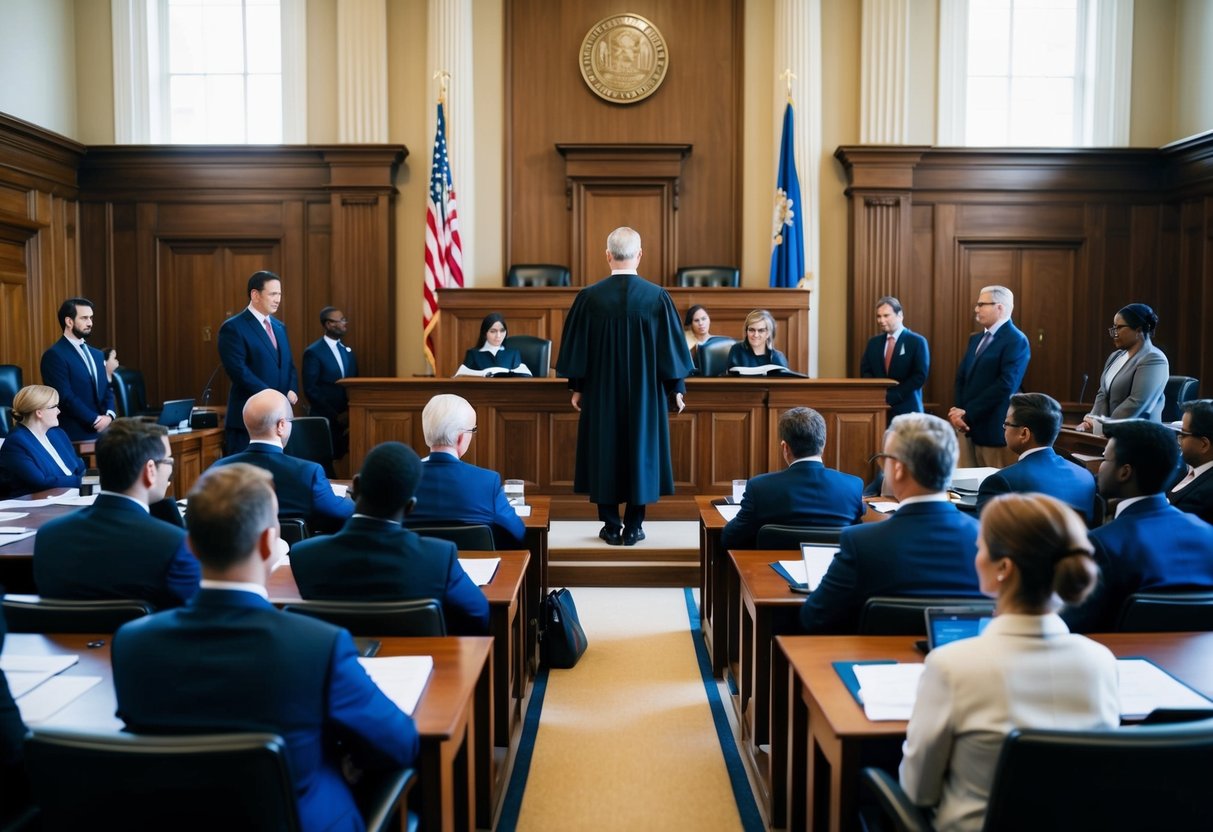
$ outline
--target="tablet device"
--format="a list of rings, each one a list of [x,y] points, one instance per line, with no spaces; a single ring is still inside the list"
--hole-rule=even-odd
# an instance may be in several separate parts
[[[157,420],[158,424],[171,428],[177,428],[183,421],[188,422],[195,403],[194,398],[166,401]]]
[[[928,651],[951,642],[979,635],[993,618],[993,610],[988,606],[976,606],[938,607],[928,607],[925,612]]]

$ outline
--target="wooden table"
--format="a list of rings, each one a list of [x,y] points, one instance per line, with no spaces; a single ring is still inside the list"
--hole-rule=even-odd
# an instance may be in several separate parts
[[[32,561],[36,537],[31,536],[0,547],[0,584],[11,594],[33,594],[37,592],[33,578]],[[51,520],[78,511],[82,506],[68,505],[52,505],[52,506],[4,509],[4,511],[26,512],[28,516],[3,524],[37,529]],[[78,494],[78,489],[59,488],[38,492],[13,499],[27,501],[68,494]]]
[[[380,656],[431,655],[435,666],[413,716],[422,741],[416,766],[419,778],[416,794],[423,829],[462,830],[491,828],[492,791],[479,785],[492,782],[492,677],[488,666],[494,642],[488,637],[381,639]],[[4,652],[14,655],[78,654],[80,661],[65,674],[102,677],[102,682],[38,726],[93,731],[121,730],[123,724],[115,715],[116,704],[112,680],[109,634],[54,635],[8,634]],[[87,642],[104,641],[100,648],[88,649]]]
[[[223,455],[224,430],[220,428],[208,428],[168,434],[168,438],[172,455],[175,461],[171,483],[166,496],[178,498],[185,497],[203,472]],[[88,468],[96,468],[95,440],[86,440],[73,443]]]
[[[858,776],[866,752],[899,748],[905,736],[906,722],[870,722],[831,666],[833,662],[885,659],[907,662],[923,661],[910,636],[777,636],[772,666],[772,685],[782,685],[787,692],[786,707],[781,714],[772,714],[771,736],[772,777],[784,778],[784,816],[789,829],[837,830],[858,828]],[[1206,696],[1213,696],[1213,633],[1121,633],[1091,635],[1119,657],[1146,657]]]

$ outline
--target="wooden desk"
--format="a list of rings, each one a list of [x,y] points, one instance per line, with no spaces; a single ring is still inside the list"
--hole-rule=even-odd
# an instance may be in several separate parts
[[[223,455],[224,431],[220,428],[209,428],[169,434],[168,438],[172,454],[175,461],[172,480],[166,496],[181,498],[186,495],[203,472]],[[95,439],[73,443],[88,468],[96,468]]]
[[[435,668],[413,715],[422,742],[417,763],[419,810],[423,828],[449,831],[491,827],[491,791],[478,785],[492,782],[492,680],[489,667],[493,641],[487,637],[455,638],[381,639],[380,656],[409,655],[432,655]],[[123,724],[115,715],[116,704],[112,679],[109,635],[83,634],[57,635],[8,634],[4,652],[14,655],[78,654],[80,661],[65,674],[102,676],[102,682],[37,727],[71,728],[92,731],[121,730]],[[104,646],[91,650],[84,645],[93,640],[104,640]]]
[[[1103,436],[1095,436],[1091,433],[1078,431],[1071,428],[1062,427],[1054,443],[1054,450],[1060,455],[1086,468],[1096,475],[1106,448],[1107,438]],[[1097,458],[1092,461],[1091,457]]]
[[[772,683],[787,686],[787,708],[772,721],[772,768],[785,778],[786,814],[789,829],[837,830],[858,828],[858,778],[864,751],[881,746],[898,748],[904,739],[906,722],[869,722],[834,670],[831,662],[875,659],[920,662],[923,656],[913,648],[914,638],[895,636],[777,636]],[[1213,696],[1213,633],[1121,633],[1090,636],[1120,657],[1147,657],[1206,696]],[[778,767],[773,764],[777,756],[784,759]]]
[[[36,594],[32,566],[35,538],[31,536],[0,547],[0,582],[10,594]],[[37,529],[51,520],[78,511],[82,506],[68,505],[53,505],[51,506],[7,509],[7,511],[26,512],[27,516],[6,524]],[[57,488],[15,498],[24,502],[54,496],[79,493],[77,489]]]

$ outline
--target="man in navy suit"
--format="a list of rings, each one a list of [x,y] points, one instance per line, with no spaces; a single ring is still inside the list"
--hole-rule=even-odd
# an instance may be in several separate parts
[[[339,533],[311,538],[295,545],[291,552],[292,571],[302,598],[325,600],[386,601],[434,598],[441,603],[449,635],[488,635],[489,607],[485,594],[469,579],[459,562],[455,543],[420,536],[402,527],[403,518],[414,508],[422,464],[414,451],[402,443],[390,442],[377,446],[366,456],[360,472],[354,476],[350,491],[356,501],[356,511]]]
[[[40,368],[44,383],[58,391],[60,399],[60,425],[73,441],[90,440],[106,429],[116,416],[114,398],[104,367],[105,359],[101,351],[84,343],[93,330],[93,304],[85,298],[70,298],[61,304],[57,318],[63,330],[62,337],[43,353]]]
[[[889,520],[853,526],[842,531],[839,550],[821,582],[799,611],[806,632],[856,634],[863,606],[872,596],[981,596],[975,566],[978,522],[962,513],[948,500],[945,490],[955,468],[958,455],[956,432],[944,421],[928,414],[904,414],[894,418],[884,437],[883,461],[884,476],[901,506]]]
[[[271,271],[257,271],[248,279],[247,290],[250,301],[247,309],[223,322],[218,334],[218,348],[224,369],[231,381],[225,425],[226,433],[226,453],[232,454],[242,450],[249,443],[249,435],[245,429],[242,414],[246,401],[261,390],[270,389],[281,392],[293,406],[298,400],[296,371],[284,324],[272,317],[279,307],[282,297],[281,280]]]
[[[320,311],[320,320],[325,332],[324,336],[309,345],[303,353],[302,365],[303,387],[311,408],[310,415],[323,417],[328,421],[333,442],[335,458],[341,458],[347,453],[349,436],[348,413],[348,398],[345,389],[337,383],[341,379],[358,375],[356,358],[352,350],[342,341],[348,330],[348,321],[344,313],[330,305]]]
[[[748,482],[739,512],[722,530],[721,540],[726,549],[755,549],[759,529],[768,523],[799,526],[841,527],[858,522],[866,510],[862,500],[863,483],[858,477],[826,468],[821,456],[826,440],[826,423],[818,412],[806,406],[788,409],[779,417],[778,426],[781,453],[788,467],[784,470],[754,477]]]
[[[1166,493],[1171,504],[1183,511],[1194,514],[1209,523],[1213,523],[1213,401],[1207,399],[1184,403],[1181,407],[1184,412],[1179,437],[1179,447],[1185,471],[1178,482]]]
[[[1213,526],[1169,504],[1163,491],[1178,465],[1179,452],[1172,429],[1152,421],[1136,419],[1105,426],[1105,435],[1109,437],[1098,475],[1098,491],[1106,500],[1117,500],[1114,520],[1090,533],[1101,575],[1100,585],[1082,606],[1062,613],[1072,630],[1080,632],[1107,632],[1114,629],[1121,606],[1128,596],[1137,592],[1213,590]]]
[[[344,754],[351,754],[354,769],[403,768],[414,763],[420,743],[414,721],[387,698],[361,667],[353,640],[345,630],[317,620],[276,610],[268,601],[265,586],[278,539],[277,505],[269,474],[246,464],[208,470],[190,492],[187,516],[190,545],[203,564],[203,591],[186,607],[139,619],[121,627],[112,639],[112,663],[118,715],[130,730],[141,733],[269,732],[283,736],[298,803],[298,814],[303,830],[362,830],[364,825],[342,773]]]
[[[1027,339],[1011,320],[1014,304],[1013,293],[1005,287],[996,285],[983,288],[975,305],[975,320],[985,331],[973,334],[957,371],[955,383],[955,405],[949,410],[948,419],[960,435],[960,464],[964,467],[1005,467],[1015,462],[1015,455],[1007,448],[1002,423],[1011,395],[1018,391],[1030,359],[1030,347]]]
[[[174,465],[165,426],[124,418],[116,420],[96,441],[101,491],[92,505],[44,524],[35,537],[33,572],[38,593],[45,597],[78,600],[125,598],[144,599],[161,608],[183,605],[199,591],[200,564],[187,548],[184,529],[149,515],[149,504],[163,500],[171,479]]]
[[[253,395],[245,405],[242,417],[251,439],[245,451],[218,459],[211,468],[241,462],[257,466],[271,473],[281,513],[285,517],[305,518],[311,531],[335,531],[353,514],[354,504],[347,497],[337,497],[321,466],[314,462],[286,455],[283,450],[290,437],[292,417],[290,404],[285,396],[276,390],[264,390]]]
[[[498,549],[522,547],[525,530],[523,522],[505,496],[499,474],[464,462],[460,459],[468,450],[477,427],[476,410],[462,397],[450,394],[441,394],[432,398],[423,410],[422,417],[424,436],[431,453],[423,462],[417,505],[405,520],[408,525],[434,524],[452,521],[461,523],[490,525]]]
[[[1095,495],[1095,479],[1088,470],[1056,454],[1052,447],[1062,424],[1062,412],[1059,403],[1050,396],[1040,393],[1020,393],[1011,397],[1004,423],[1004,431],[1008,448],[1019,457],[1017,462],[987,477],[979,487],[976,507],[979,514],[992,498],[1000,494],[1036,492],[1055,497],[1075,509],[1090,526],[1094,521]]]
[[[881,333],[869,340],[861,360],[860,373],[862,378],[890,378],[899,382],[886,390],[886,401],[890,408],[890,417],[906,413],[923,411],[922,390],[929,370],[930,360],[928,344],[924,337],[904,327],[902,306],[896,297],[884,296],[876,302],[876,317]]]

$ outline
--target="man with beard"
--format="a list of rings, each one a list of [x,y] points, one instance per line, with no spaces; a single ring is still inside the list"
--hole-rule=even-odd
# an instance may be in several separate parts
[[[52,387],[58,392],[60,400],[60,426],[73,441],[95,439],[100,432],[106,429],[116,416],[113,392],[109,385],[104,366],[104,353],[84,342],[93,330],[93,303],[85,298],[76,297],[65,300],[58,310],[58,321],[63,329],[63,336],[42,354],[41,373],[45,384]]]

